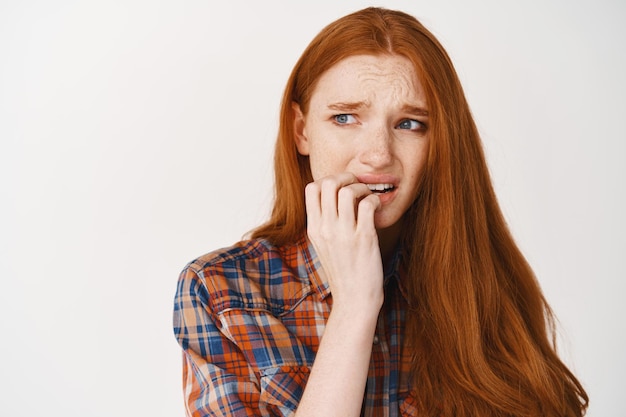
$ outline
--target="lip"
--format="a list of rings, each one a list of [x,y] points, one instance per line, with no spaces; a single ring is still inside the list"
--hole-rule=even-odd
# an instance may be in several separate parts
[[[361,174],[356,176],[359,182],[366,184],[382,184],[389,183],[396,187],[398,186],[399,182],[399,178],[393,175],[389,174]]]
[[[366,184],[392,184],[394,188],[393,190],[382,194],[378,194],[381,204],[384,205],[390,203],[396,196],[398,192],[399,178],[393,175],[389,174],[361,174],[356,176],[359,182]]]

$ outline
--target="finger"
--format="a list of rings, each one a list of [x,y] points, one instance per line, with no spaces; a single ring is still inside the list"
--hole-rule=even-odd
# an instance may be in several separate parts
[[[340,187],[343,187],[350,184],[357,183],[358,181],[357,177],[352,173],[350,172],[344,172],[331,176],[336,179]]]
[[[305,203],[307,218],[307,223],[308,227],[318,224],[321,213],[321,192],[319,184],[315,183],[309,183],[305,188]]]
[[[376,211],[381,205],[380,199],[378,195],[372,193],[364,198],[358,203],[356,220],[357,218],[357,230],[363,230],[367,228],[374,228],[374,216]]]
[[[345,219],[351,221],[351,225],[355,225],[357,216],[356,213],[359,201],[373,192],[363,183],[353,183],[355,184],[350,184],[343,187],[338,191],[338,212],[339,218]]]
[[[357,178],[351,173],[342,173],[326,177],[319,180],[321,191],[321,205],[322,217],[327,220],[331,220],[336,218],[338,214],[338,194],[340,189],[346,186],[357,182]]]

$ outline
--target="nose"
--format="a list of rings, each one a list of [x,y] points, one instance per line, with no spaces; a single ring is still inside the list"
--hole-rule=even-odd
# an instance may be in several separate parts
[[[371,131],[363,141],[359,159],[361,163],[365,164],[377,169],[387,167],[393,162],[392,141],[393,135],[388,128],[381,126]]]

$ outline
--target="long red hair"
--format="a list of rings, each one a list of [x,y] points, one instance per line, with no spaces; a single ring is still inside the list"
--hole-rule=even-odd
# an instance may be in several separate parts
[[[411,307],[407,313],[406,346],[413,354],[413,384],[420,412],[427,416],[583,416],[587,407],[588,397],[580,383],[556,355],[553,316],[532,271],[511,236],[494,194],[479,135],[451,60],[436,38],[413,17],[402,12],[376,8],[367,8],[339,19],[323,29],[307,48],[292,71],[283,96],[278,137],[275,152],[275,202],[269,221],[254,231],[252,236],[266,238],[278,245],[294,242],[305,233],[304,187],[312,178],[307,158],[298,154],[295,144],[293,102],[298,103],[305,114],[313,91],[321,75],[347,56],[393,54],[404,56],[412,62],[424,89],[429,109],[430,147],[418,198],[405,215],[403,242],[407,275],[405,285]]]

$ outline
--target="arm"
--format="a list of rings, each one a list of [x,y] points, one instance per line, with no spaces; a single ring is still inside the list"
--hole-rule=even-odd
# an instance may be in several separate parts
[[[238,347],[225,337],[215,323],[207,306],[208,292],[194,271],[187,269],[181,274],[176,294],[174,310],[174,329],[177,339],[183,350],[183,390],[187,416],[250,416],[261,415],[259,408],[260,393],[258,384],[249,369],[246,361]]]
[[[341,311],[333,306],[326,329],[301,401],[296,414],[297,417],[314,416],[360,416],[361,409],[370,360],[374,331],[376,324],[376,317],[361,317],[356,324],[354,311],[345,310]]]
[[[356,178],[350,174],[342,174],[337,176],[326,178],[307,186],[306,193],[308,235],[314,246],[328,277],[333,299],[333,307],[308,381],[296,415],[300,417],[313,416],[356,416],[360,415],[378,314],[383,302],[383,280],[382,263],[376,231],[374,225],[374,213],[380,203],[378,197],[372,194],[365,185],[356,183]]]

